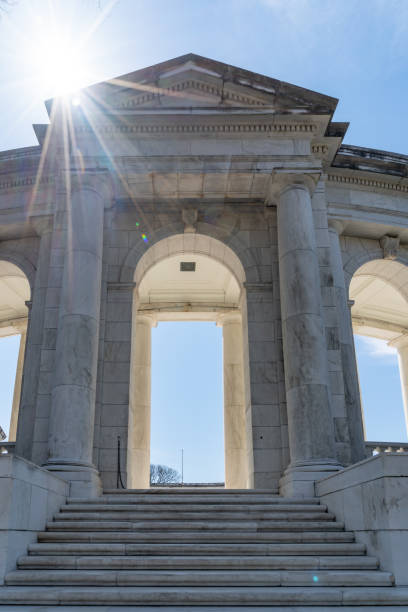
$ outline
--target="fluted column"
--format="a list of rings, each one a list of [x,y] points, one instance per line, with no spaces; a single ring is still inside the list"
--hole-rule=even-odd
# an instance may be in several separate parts
[[[27,328],[27,319],[22,324],[20,330],[20,340],[16,371],[13,396],[12,408],[10,422],[9,432],[8,441],[15,441],[16,439],[18,418],[20,403],[22,383],[24,360],[26,342]]]
[[[365,450],[363,422],[360,398],[360,393],[351,316],[346,288],[339,237],[344,228],[342,222],[333,219],[329,221],[330,255],[331,268],[336,296],[336,306],[338,322],[344,385],[345,403],[350,438],[351,454],[351,462],[355,463],[364,459],[366,455]]]
[[[129,401],[128,443],[127,460],[127,488],[138,489],[150,488],[150,442],[151,420],[151,327],[156,324],[154,319],[150,316],[139,313],[134,307],[132,327],[132,336]]]
[[[398,354],[399,368],[402,392],[406,428],[408,432],[408,335],[403,334],[388,344],[397,349]]]
[[[245,403],[243,357],[242,318],[240,314],[232,312],[218,316],[217,322],[223,329],[223,375],[224,397],[224,441],[225,463],[225,488],[248,488],[248,465]]]
[[[327,355],[323,323],[321,315],[321,295],[319,270],[310,194],[307,184],[303,183],[288,184],[280,191],[277,205],[278,244],[283,345],[288,426],[291,462],[281,481],[281,494],[299,496],[314,494],[314,481],[339,468],[335,453],[334,430],[330,404],[327,364]]]
[[[56,350],[56,368],[50,419],[49,456],[46,467],[58,472],[71,483],[71,494],[76,496],[97,494],[99,490],[99,477],[92,463],[92,458],[100,308],[104,212],[105,203],[109,202],[109,189],[106,175],[102,170],[70,175],[71,195],[67,216],[68,220],[66,248]]]

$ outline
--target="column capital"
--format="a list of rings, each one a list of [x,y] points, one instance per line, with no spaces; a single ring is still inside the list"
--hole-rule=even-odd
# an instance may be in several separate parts
[[[138,311],[137,315],[136,316],[136,323],[151,327],[157,327],[158,322],[156,317],[154,313],[150,314],[146,312],[146,313],[142,311]]]
[[[273,172],[272,181],[270,186],[268,202],[279,204],[279,200],[282,193],[289,189],[300,189],[308,191],[310,197],[314,192],[317,184],[321,175],[320,171],[316,169],[309,171],[295,171],[291,170],[287,171],[281,170]]]
[[[242,321],[241,313],[237,311],[228,311],[230,312],[222,313],[218,314],[216,320],[216,324],[218,327],[222,327],[225,325],[235,323],[239,323],[239,325]]]
[[[396,338],[392,340],[387,343],[389,347],[395,348],[398,350],[404,348],[408,346],[408,329],[407,332],[402,334]]]
[[[328,221],[328,225],[329,231],[331,231],[335,233],[340,236],[344,230],[346,225],[346,224],[343,220],[333,218],[329,218]]]
[[[83,170],[74,168],[75,169],[66,169],[61,172],[65,175],[65,182],[66,186],[70,186],[71,193],[84,190],[93,191],[99,195],[103,199],[105,207],[110,207],[113,197],[113,187],[112,180],[109,170],[102,168],[92,168]]]
[[[28,317],[21,317],[23,318],[14,319],[3,322],[0,325],[0,337],[6,337],[12,335],[21,334],[26,333],[28,324]]]

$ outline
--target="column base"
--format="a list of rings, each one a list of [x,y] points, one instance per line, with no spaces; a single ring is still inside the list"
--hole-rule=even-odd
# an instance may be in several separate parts
[[[102,494],[102,486],[99,473],[93,465],[84,463],[70,463],[57,460],[49,460],[43,467],[59,476],[68,482],[70,486],[69,496],[81,498],[98,497]]]
[[[286,497],[296,497],[303,498],[316,496],[314,483],[342,469],[342,467],[336,460],[326,459],[328,460],[311,461],[307,461],[297,464],[289,465],[280,481],[280,495]]]

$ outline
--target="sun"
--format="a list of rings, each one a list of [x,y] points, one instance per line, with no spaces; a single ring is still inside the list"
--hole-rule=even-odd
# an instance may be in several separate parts
[[[38,84],[39,89],[48,97],[61,96],[76,91],[85,85],[89,77],[86,68],[86,58],[78,42],[62,29],[52,28],[44,26],[36,30],[34,39],[29,43],[30,51],[30,60],[32,64],[34,73],[33,75]]]

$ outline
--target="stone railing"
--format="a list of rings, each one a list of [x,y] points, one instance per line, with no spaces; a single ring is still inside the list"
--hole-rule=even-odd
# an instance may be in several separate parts
[[[365,444],[367,457],[373,456],[379,453],[390,452],[408,453],[408,442],[384,442],[370,441],[366,441]]]
[[[13,441],[9,441],[3,442],[5,441],[0,441],[0,454],[14,454],[15,446],[16,443]]]

